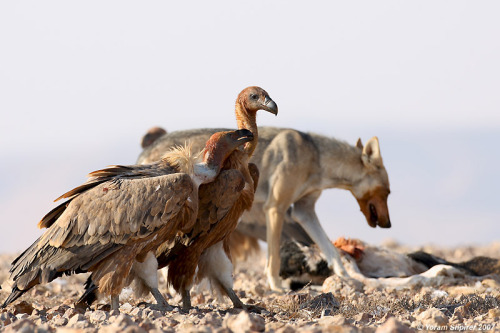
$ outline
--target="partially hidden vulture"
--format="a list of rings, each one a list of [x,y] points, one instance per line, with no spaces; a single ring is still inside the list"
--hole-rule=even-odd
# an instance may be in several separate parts
[[[233,290],[232,273],[233,269],[229,247],[227,243],[229,235],[234,231],[243,212],[251,208],[258,179],[258,169],[255,164],[248,162],[258,142],[258,131],[256,121],[256,114],[258,110],[265,110],[277,115],[278,109],[276,103],[270,98],[266,91],[259,87],[248,87],[241,92],[236,100],[235,111],[238,129],[250,129],[255,139],[245,145],[243,151],[235,151],[226,161],[223,169],[240,170],[245,180],[245,186],[239,197],[226,215],[221,218],[215,214],[216,207],[224,204],[225,197],[219,194],[223,184],[222,173],[213,183],[202,185],[199,191],[199,200],[200,204],[197,221],[193,230],[187,238],[179,239],[173,244],[164,243],[157,253],[159,268],[168,266],[168,281],[182,296],[183,306],[186,310],[191,307],[189,291],[194,279],[199,282],[204,278],[208,278],[213,288],[229,297],[235,307],[241,308],[245,307]]]
[[[234,151],[226,161],[222,169],[227,171],[231,170],[240,172],[245,181],[244,188],[238,192],[238,197],[224,190],[227,182],[224,170],[214,182],[200,186],[199,191],[199,207],[197,220],[192,230],[178,237],[172,242],[165,242],[158,249],[156,255],[158,262],[158,269],[168,266],[168,282],[178,292],[182,295],[183,307],[188,310],[191,306],[190,297],[190,289],[193,283],[208,278],[213,288],[230,298],[234,306],[240,308],[245,307],[233,290],[232,272],[233,268],[227,242],[230,234],[234,231],[243,212],[251,208],[258,179],[258,169],[255,164],[248,162],[256,147],[258,135],[256,120],[257,111],[264,110],[276,115],[278,111],[277,105],[262,88],[253,86],[247,88],[240,92],[236,101],[235,111],[238,128],[250,130],[254,136],[254,140],[245,144],[243,151]],[[171,142],[165,141],[160,138],[141,153],[138,163],[149,163],[155,160],[172,146]],[[90,305],[96,297],[91,290],[96,288],[91,284],[87,284],[87,291],[80,301]],[[227,214],[223,215],[219,211],[221,207],[228,209]]]
[[[135,279],[153,294],[160,308],[165,308],[169,305],[158,290],[156,250],[163,242],[174,239],[177,234],[193,229],[198,215],[198,189],[200,185],[213,181],[219,173],[227,157],[240,146],[254,139],[252,133],[248,129],[216,133],[207,142],[202,154],[194,154],[189,147],[172,149],[161,160],[147,165],[113,166],[91,173],[87,182],[59,197],[69,199],[52,210],[39,223],[40,228],[47,228],[46,232],[18,257],[13,262],[10,271],[14,284],[11,293],[1,307],[5,307],[37,284],[50,282],[58,277],[74,273],[91,272],[90,280],[102,294],[111,296],[111,308],[118,310],[120,291]],[[225,177],[240,187],[244,187],[242,176],[234,173],[229,176],[226,172]]]

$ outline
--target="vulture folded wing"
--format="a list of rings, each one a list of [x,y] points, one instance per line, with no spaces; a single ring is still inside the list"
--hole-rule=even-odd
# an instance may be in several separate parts
[[[150,236],[161,227],[171,224],[177,215],[190,216],[182,210],[191,209],[186,200],[193,190],[193,184],[189,175],[179,173],[149,178],[127,179],[118,179],[100,184],[74,198],[57,220],[38,240],[15,260],[11,269],[12,276],[16,283],[15,287],[24,290],[40,282],[49,282],[57,277],[74,272],[83,272],[122,247],[125,243]]]
[[[121,178],[99,184],[75,197],[51,228],[42,236],[42,240],[54,247],[70,247],[109,242],[120,244],[124,244],[131,239],[144,238],[166,224],[175,216],[180,213],[193,189],[192,179],[186,174],[178,173],[156,177],[127,179]]]
[[[199,191],[199,205],[197,221],[190,236],[193,238],[200,234],[207,232],[211,226],[222,220],[234,205],[245,185],[244,177],[240,171],[233,169],[222,171],[214,182],[200,186]]]
[[[117,179],[147,178],[148,177],[164,175],[168,173],[175,173],[174,168],[166,169],[165,164],[160,167],[157,163],[143,166],[133,166],[113,165],[101,170],[94,171],[87,176],[91,177],[83,184],[65,193],[56,199],[55,201],[65,198],[69,199],[56,207],[44,216],[38,224],[39,229],[48,228],[54,223],[55,223],[68,206],[71,201],[80,195],[103,183]]]
[[[199,187],[199,199],[198,216],[195,224],[188,228],[183,228],[183,233],[179,233],[174,239],[163,243],[158,249],[156,254],[159,268],[165,267],[176,257],[179,252],[184,250],[195,240],[200,236],[208,232],[213,225],[221,221],[229,212],[239,198],[245,184],[244,178],[241,172],[234,169],[230,169],[221,172],[214,182],[208,184],[204,184]]]

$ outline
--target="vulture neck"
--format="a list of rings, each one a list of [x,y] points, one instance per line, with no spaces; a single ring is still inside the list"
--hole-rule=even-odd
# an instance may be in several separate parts
[[[256,111],[250,111],[245,108],[240,101],[236,101],[235,110],[238,129],[246,129],[251,131],[254,137],[252,141],[246,143],[243,150],[248,154],[249,158],[253,153],[257,145],[258,139],[258,131],[256,121]]]

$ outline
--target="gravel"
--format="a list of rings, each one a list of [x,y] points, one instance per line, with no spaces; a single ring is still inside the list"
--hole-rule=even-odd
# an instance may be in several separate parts
[[[72,276],[59,279],[49,284],[35,287],[19,300],[0,311],[0,330],[7,332],[235,332],[278,332],[282,333],[305,332],[408,332],[422,330],[492,330],[500,332],[500,326],[494,326],[500,319],[500,277],[496,275],[481,277],[465,276],[459,279],[444,280],[438,288],[418,286],[399,290],[358,289],[343,285],[332,293],[322,293],[322,287],[310,285],[301,290],[284,294],[274,293],[268,290],[264,273],[265,255],[260,255],[238,265],[235,274],[234,287],[243,302],[263,310],[259,312],[249,312],[231,308],[231,303],[226,299],[219,300],[216,295],[212,295],[208,286],[203,284],[192,291],[193,308],[187,313],[180,308],[180,297],[166,289],[161,290],[174,308],[168,312],[153,310],[138,303],[143,302],[155,303],[152,298],[135,299],[132,292],[124,292],[120,300],[120,312],[110,312],[105,298],[91,310],[76,309],[73,304],[82,292],[86,274]],[[489,246],[448,249],[428,246],[420,248],[452,261],[466,260],[478,254],[500,259],[500,245],[496,243]],[[8,270],[15,255],[0,255],[0,279],[3,288],[0,292],[0,302],[5,299],[9,292]],[[384,244],[401,251],[413,250],[394,243]],[[161,286],[165,285],[160,274]]]

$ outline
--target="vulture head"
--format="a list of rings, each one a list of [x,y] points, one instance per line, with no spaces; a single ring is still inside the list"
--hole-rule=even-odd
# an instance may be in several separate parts
[[[240,130],[220,132],[213,134],[209,139],[206,144],[203,155],[203,163],[207,169],[214,171],[218,174],[225,161],[230,154],[244,144],[253,140],[254,138],[252,132],[246,129],[240,129]]]
[[[278,108],[276,103],[270,98],[268,93],[263,89],[259,87],[255,86],[251,86],[246,88],[240,92],[237,99],[237,103],[245,110],[251,113],[255,113],[259,110],[264,110],[276,115],[278,114]]]

